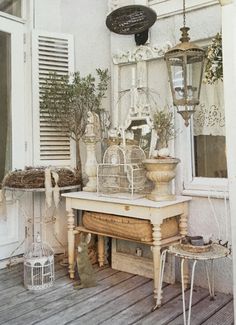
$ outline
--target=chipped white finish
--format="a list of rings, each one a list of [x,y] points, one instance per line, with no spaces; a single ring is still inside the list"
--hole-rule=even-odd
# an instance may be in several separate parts
[[[157,299],[157,293],[159,277],[160,253],[161,248],[164,244],[165,240],[162,241],[161,226],[162,223],[165,219],[178,216],[183,216],[184,220],[180,218],[182,221],[180,229],[181,229],[181,235],[187,233],[187,222],[185,222],[187,217],[188,203],[192,198],[186,197],[179,197],[174,201],[169,202],[165,201],[159,203],[151,201],[147,199],[139,199],[133,200],[109,198],[107,197],[99,197],[94,193],[77,192],[71,193],[62,194],[62,196],[66,197],[66,209],[68,212],[68,245],[69,269],[70,277],[74,279],[74,235],[80,231],[80,229],[76,230],[74,222],[74,216],[73,209],[94,211],[95,212],[107,213],[125,216],[133,218],[150,220],[153,230],[153,268],[154,290],[154,298]],[[168,238],[169,242],[176,242],[176,236]],[[99,264],[102,264],[101,259]]]
[[[172,45],[168,40],[165,44],[161,45],[161,46],[156,44],[156,45],[151,46],[143,45],[137,47],[132,50],[125,51],[121,51],[113,55],[113,63],[116,64],[135,63],[141,61],[145,61],[152,60],[164,57],[165,52],[172,47]]]

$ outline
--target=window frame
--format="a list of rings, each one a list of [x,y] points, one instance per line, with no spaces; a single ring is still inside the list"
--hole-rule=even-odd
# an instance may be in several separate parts
[[[0,17],[7,18],[7,19],[22,23],[26,23],[27,9],[27,5],[26,1],[28,0],[21,0],[21,7],[22,17],[18,17],[4,12],[2,11],[0,11]]]
[[[199,196],[214,196],[224,198],[225,196],[228,197],[228,178],[220,178],[202,177],[198,177],[194,176],[194,156],[193,151],[194,147],[193,138],[193,132],[192,117],[188,128],[183,129],[179,137],[177,146],[181,146],[181,150],[180,156],[184,166],[183,171],[183,185],[182,194],[188,195]],[[179,121],[179,125],[180,123],[183,121]]]

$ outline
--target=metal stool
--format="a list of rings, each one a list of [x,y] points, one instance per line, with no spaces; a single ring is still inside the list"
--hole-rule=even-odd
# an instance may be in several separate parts
[[[159,283],[157,297],[157,303],[153,310],[161,306],[161,299],[162,287],[166,255],[168,253],[172,254],[177,257],[181,258],[181,277],[182,291],[183,311],[184,325],[190,325],[192,300],[195,269],[197,261],[204,261],[209,289],[210,299],[214,300],[214,294],[215,296],[214,287],[214,260],[217,259],[227,257],[230,253],[229,249],[219,244],[213,243],[208,252],[195,253],[197,252],[190,252],[184,249],[182,244],[176,244],[163,251],[161,255],[160,266],[160,270]],[[190,294],[189,305],[188,320],[186,317],[185,295],[184,280],[184,264],[185,260],[193,260],[190,288]],[[210,273],[207,263],[209,260],[211,264],[211,268]]]

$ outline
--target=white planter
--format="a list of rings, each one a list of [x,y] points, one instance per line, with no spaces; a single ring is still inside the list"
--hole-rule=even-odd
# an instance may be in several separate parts
[[[159,159],[147,159],[143,162],[145,167],[147,171],[146,175],[148,179],[154,182],[155,186],[151,193],[147,195],[147,198],[151,200],[156,201],[175,200],[175,196],[172,192],[171,182],[176,175],[176,166],[181,160],[177,158],[161,158]]]

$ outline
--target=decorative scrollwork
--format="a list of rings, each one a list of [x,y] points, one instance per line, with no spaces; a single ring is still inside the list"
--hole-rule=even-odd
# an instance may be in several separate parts
[[[161,46],[155,45],[151,47],[146,45],[142,45],[137,48],[137,46],[132,52],[131,50],[120,52],[114,55],[113,56],[113,63],[116,64],[121,64],[135,62],[152,60],[154,59],[163,57],[165,52],[170,48],[173,46],[170,42],[166,42],[165,44]]]

